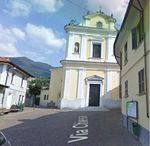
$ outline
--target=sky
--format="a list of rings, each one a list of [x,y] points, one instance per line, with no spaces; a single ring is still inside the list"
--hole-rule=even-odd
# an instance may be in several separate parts
[[[128,0],[84,0],[0,0],[0,56],[15,57],[20,57],[24,56],[29,58],[35,61],[47,63],[55,67],[60,66],[60,60],[64,59],[64,57],[66,46],[66,34],[64,30],[64,26],[69,23],[73,19],[78,22],[82,22],[82,18],[88,11],[95,12],[100,10],[109,15],[113,14],[117,21],[117,26],[120,26],[125,13],[128,2]]]

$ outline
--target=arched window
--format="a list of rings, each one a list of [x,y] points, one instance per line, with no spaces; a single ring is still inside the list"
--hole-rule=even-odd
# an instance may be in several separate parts
[[[77,42],[75,42],[75,46],[74,51],[75,53],[79,53],[79,43]]]
[[[98,28],[102,28],[103,25],[102,22],[101,23],[100,21],[96,23],[96,27]]]

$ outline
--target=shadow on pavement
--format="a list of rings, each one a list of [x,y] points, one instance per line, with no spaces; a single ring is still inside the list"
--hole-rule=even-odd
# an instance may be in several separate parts
[[[22,123],[18,125],[11,127],[2,130],[10,142],[11,142],[12,146],[69,146],[123,146],[141,146],[138,141],[134,139],[132,135],[128,133],[128,132],[122,125],[120,110],[116,109],[118,110],[112,110],[105,112],[101,111],[93,111],[89,112],[85,111],[80,112],[78,111],[64,111],[48,115],[38,118],[30,120],[26,119],[22,120],[20,120]],[[77,120],[79,116],[84,116],[85,114],[88,118],[88,139],[86,140],[75,143],[72,143],[68,144],[69,137],[70,135],[75,133],[74,129],[72,129],[73,122],[77,121]]]

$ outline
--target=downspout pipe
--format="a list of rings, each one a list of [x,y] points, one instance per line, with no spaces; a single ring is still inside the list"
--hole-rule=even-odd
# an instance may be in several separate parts
[[[145,87],[146,101],[146,113],[148,119],[149,117],[149,99],[148,95],[149,97],[148,92],[148,83],[147,78],[148,80],[147,75],[147,62],[146,58],[147,60],[146,56],[147,56],[146,40],[144,26],[144,10],[141,4],[140,0],[137,0],[138,3],[140,7],[140,9],[135,6],[132,4],[132,5],[135,9],[141,13],[142,17],[142,26],[143,34],[144,48],[144,66],[145,70],[144,68],[145,76]]]
[[[142,11],[141,10],[142,18],[142,27],[143,31],[144,43],[144,58],[145,72],[145,87],[146,97],[146,101],[147,115],[148,119],[149,117],[149,104],[148,89],[148,83],[147,78],[148,80],[147,75],[147,59],[146,61],[147,57],[146,59],[147,54],[146,50],[147,52],[146,44],[146,40],[144,26],[144,10],[139,0],[138,1],[138,2]]]
[[[147,57],[146,59],[147,54],[146,41],[145,33],[144,26],[144,11],[141,5],[139,0],[138,1],[142,10],[141,15],[142,13],[142,27],[143,31],[144,43],[144,58],[145,72],[145,87],[146,97],[146,101],[147,115],[148,119],[149,117],[149,104],[148,89],[148,83],[147,78],[148,80],[147,75]]]

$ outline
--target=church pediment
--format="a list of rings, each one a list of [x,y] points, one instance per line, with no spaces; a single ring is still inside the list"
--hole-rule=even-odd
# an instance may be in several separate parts
[[[89,81],[103,81],[105,79],[96,75],[93,76],[88,77],[84,80]]]

